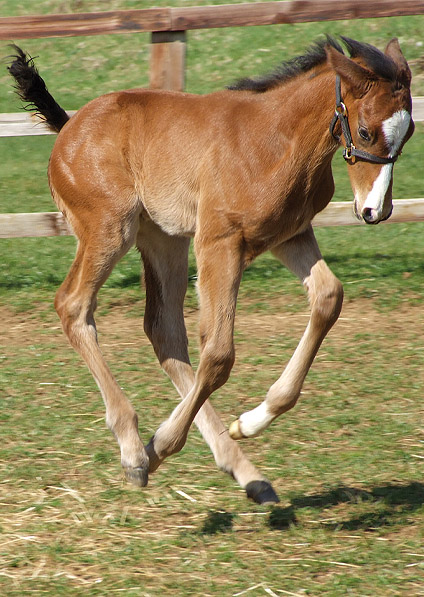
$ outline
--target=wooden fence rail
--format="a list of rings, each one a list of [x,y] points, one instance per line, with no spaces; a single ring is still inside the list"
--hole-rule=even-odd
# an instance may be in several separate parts
[[[424,0],[288,0],[283,1],[204,6],[159,8],[86,13],[9,17],[0,18],[0,40],[8,41],[33,38],[52,37],[61,37],[144,32],[152,32],[150,81],[151,87],[181,90],[184,86],[186,31],[195,29],[282,24],[396,16],[411,16],[424,14]]]
[[[54,37],[161,31],[166,32],[197,29],[280,24],[289,24],[305,22],[397,16],[407,16],[424,14],[424,0],[289,0],[282,1],[187,7],[174,7],[87,13],[59,14],[35,16],[6,17],[0,18],[0,40]]]
[[[289,0],[283,1],[204,6],[158,8],[87,13],[41,15],[0,18],[0,40],[13,41],[24,39],[146,32],[151,32],[150,87],[156,88],[180,90],[184,89],[186,31],[196,29],[297,23],[318,21],[419,15],[424,14],[424,0]],[[0,214],[0,238],[62,235],[71,233],[61,214],[54,212],[41,214]],[[27,114],[0,114],[0,136],[42,135],[50,133],[45,127]],[[359,223],[352,216],[350,205],[345,203],[332,203],[313,221],[317,225],[338,225]],[[424,221],[424,199],[413,199],[396,201],[394,213],[390,221]],[[424,98],[414,98],[413,112],[415,121],[424,120]]]
[[[47,237],[72,235],[72,231],[64,217],[60,212],[43,212],[37,213],[0,214],[0,238]],[[315,227],[321,227],[349,225],[365,225],[353,216],[352,202],[331,202],[321,213],[317,214],[312,223]],[[388,222],[395,223],[424,221],[424,198],[417,199],[393,200],[393,214]]]

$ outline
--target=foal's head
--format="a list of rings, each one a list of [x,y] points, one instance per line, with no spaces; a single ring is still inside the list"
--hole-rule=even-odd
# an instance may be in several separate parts
[[[332,131],[346,146],[344,155],[348,165],[349,174],[355,199],[355,212],[358,218],[370,224],[375,224],[390,217],[392,208],[393,163],[399,155],[405,142],[410,138],[414,130],[414,126],[411,116],[411,97],[410,92],[411,72],[396,39],[391,40],[383,53],[372,46],[343,38],[350,53],[350,59],[331,44],[326,45],[327,61],[336,73],[336,93],[339,97]]]

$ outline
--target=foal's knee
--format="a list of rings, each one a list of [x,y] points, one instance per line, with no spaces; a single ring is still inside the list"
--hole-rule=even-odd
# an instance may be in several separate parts
[[[149,317],[145,314],[143,325],[144,331],[147,337],[152,344],[155,345],[158,343],[158,331],[157,333],[158,328],[157,321]]]
[[[327,330],[331,328],[337,320],[341,311],[343,300],[343,287],[340,281],[334,276],[330,280],[317,291],[312,304],[312,310],[315,322]]]
[[[86,301],[74,296],[61,288],[60,287],[56,294],[54,303],[55,309],[61,321],[63,329],[68,338],[73,346],[77,347],[81,343],[84,333],[88,331],[93,333],[95,339],[97,338],[93,315],[96,305],[96,301],[94,298],[87,306]]]
[[[201,356],[201,361],[199,367],[199,371],[202,375],[205,386],[212,392],[225,384],[228,379],[235,360],[235,353],[233,345],[227,347],[218,343],[213,343],[206,343]]]
[[[66,335],[70,336],[73,324],[78,318],[79,313],[76,309],[72,307],[69,300],[69,296],[60,287],[56,294],[54,303],[55,309],[61,321],[63,329]]]
[[[61,321],[64,315],[64,314],[66,299],[66,294],[61,286],[56,293],[54,302],[54,306],[57,313]]]

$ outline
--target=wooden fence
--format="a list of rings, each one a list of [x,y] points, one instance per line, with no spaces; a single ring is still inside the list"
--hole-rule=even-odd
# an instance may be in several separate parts
[[[288,0],[284,1],[189,7],[175,7],[86,13],[12,17],[0,18],[0,40],[8,41],[34,38],[61,37],[143,32],[151,32],[150,88],[181,90],[184,88],[185,72],[186,31],[196,29],[298,23],[305,22],[398,16],[424,15],[424,0]],[[42,214],[0,214],[0,238],[27,236],[46,236],[70,234],[69,229],[61,214],[53,212]],[[36,123],[27,114],[0,114],[0,136],[13,136],[49,134],[44,126]],[[351,213],[351,205],[344,203],[332,203],[314,219],[314,225],[344,225],[357,223]],[[394,213],[390,221],[424,221],[424,199],[396,200]],[[413,98],[414,121],[424,120],[424,98]]]

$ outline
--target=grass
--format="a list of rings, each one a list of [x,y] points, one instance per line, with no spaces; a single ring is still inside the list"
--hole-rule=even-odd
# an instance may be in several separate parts
[[[269,595],[357,596],[424,595],[423,376],[422,368],[423,290],[422,241],[423,223],[316,230],[317,238],[328,263],[344,284],[346,296],[342,317],[325,342],[308,376],[299,405],[260,437],[243,443],[251,458],[271,480],[283,501],[271,509],[248,502],[236,483],[218,471],[198,432],[193,430],[183,451],[152,476],[147,490],[134,489],[122,481],[117,446],[104,425],[104,409],[95,383],[66,342],[50,303],[72,260],[76,242],[71,238],[1,240],[0,285],[0,417],[2,432],[0,455],[0,593],[10,595],[243,595],[255,597]],[[291,355],[307,321],[307,305],[300,284],[266,254],[244,274],[236,322],[237,359],[231,379],[213,398],[227,425],[244,410],[258,404]],[[344,33],[381,46],[396,33],[415,71],[414,94],[424,94],[420,68],[423,18],[390,19],[190,32],[189,37],[188,90],[206,93],[242,76],[262,72],[298,52],[321,33]],[[132,250],[113,272],[100,296],[98,316],[101,348],[139,414],[141,435],[146,441],[176,403],[175,391],[161,372],[142,332],[143,292],[139,287],[140,257]],[[55,96],[70,109],[111,88],[122,88],[147,83],[148,36],[122,36],[26,41],[21,44],[34,55]],[[45,174],[53,137],[0,140],[0,212],[52,210]],[[421,165],[423,130],[419,127],[395,169],[395,197],[423,197]],[[27,2],[0,1],[1,15],[106,8],[103,2],[46,2],[35,7]],[[194,263],[192,259],[187,304],[188,330],[193,361],[197,360],[197,322]],[[19,109],[6,74],[1,75],[0,112]],[[338,201],[352,197],[342,158],[335,159]],[[107,8],[148,7],[147,1],[108,2]]]
[[[133,594],[233,595],[256,586],[251,594],[265,595],[268,588],[276,594],[381,595],[400,594],[406,589],[419,596],[423,572],[422,525],[424,511],[422,401],[423,376],[420,368],[422,309],[405,307],[379,315],[366,299],[346,303],[342,319],[325,343],[306,384],[300,405],[261,437],[244,443],[247,451],[273,481],[283,501],[271,510],[247,502],[242,491],[227,477],[215,470],[210,454],[194,429],[184,450],[151,478],[148,490],[139,491],[122,482],[117,447],[104,426],[103,407],[94,383],[60,333],[54,313],[42,305],[34,313],[9,316],[9,334],[1,349],[4,392],[0,416],[6,430],[0,451],[0,500],[3,504],[0,581],[8,594],[110,594],[123,591]],[[300,296],[268,300],[268,309],[252,315],[245,299],[239,309],[237,328],[238,359],[230,382],[214,398],[228,425],[236,413],[256,403],[288,358],[305,321]],[[147,439],[175,403],[175,393],[160,372],[135,315],[127,317],[118,306],[99,317],[102,347],[128,396],[138,406],[141,435]],[[196,314],[188,316],[191,343],[196,333]],[[297,315],[284,308],[288,300],[298,304]],[[266,301],[267,291],[259,299]]]

